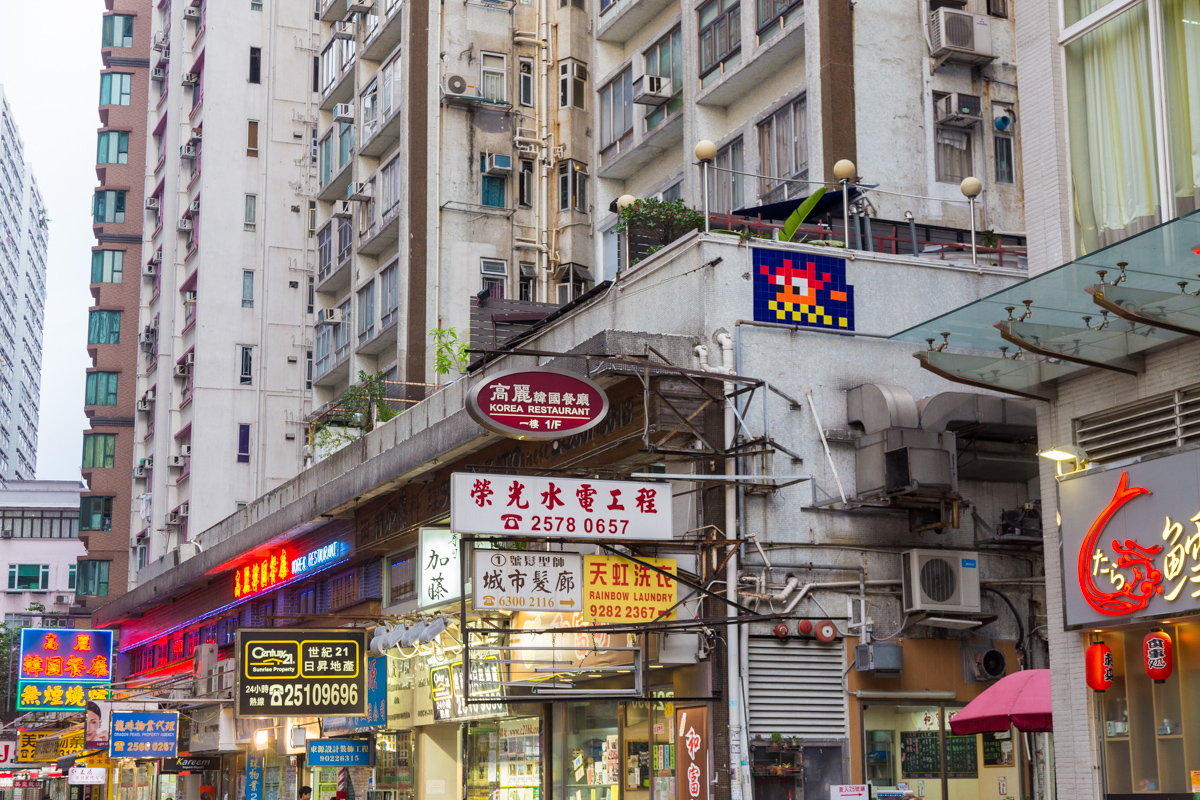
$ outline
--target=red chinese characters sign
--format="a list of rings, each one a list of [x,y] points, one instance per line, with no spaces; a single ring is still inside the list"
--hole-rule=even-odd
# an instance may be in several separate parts
[[[82,711],[90,699],[107,698],[112,676],[112,630],[22,629],[18,666],[17,707],[18,711],[46,711],[59,712]]]
[[[642,564],[617,556],[600,556],[586,555],[584,559],[583,596],[584,618],[595,624],[676,620],[677,581],[673,576],[678,573],[676,559],[641,558]],[[655,573],[646,563],[662,571]]]
[[[264,553],[256,562],[239,567],[235,575],[234,598],[248,597],[287,582],[292,577],[291,560],[295,553],[284,547]]]
[[[451,529],[460,533],[539,536],[569,538],[625,540],[668,539],[672,537],[672,497],[669,483],[590,480],[473,473],[453,473],[451,487]]]
[[[708,800],[710,781],[708,712],[707,707],[676,708],[676,760],[678,800]]]
[[[609,404],[607,396],[601,387],[590,380],[564,371],[549,369],[507,371],[488,378],[475,385],[467,396],[467,410],[471,417],[488,430],[516,439],[553,439],[582,432],[598,424],[607,414]]]

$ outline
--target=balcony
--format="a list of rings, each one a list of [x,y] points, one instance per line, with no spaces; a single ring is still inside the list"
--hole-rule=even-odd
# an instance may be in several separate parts
[[[363,58],[376,62],[381,61],[399,45],[402,39],[401,18],[401,0],[376,0],[376,13],[379,19],[376,28],[367,34],[362,53]]]
[[[354,60],[352,56],[347,63],[339,67],[338,76],[322,88],[322,98],[319,106],[321,110],[332,111],[335,104],[354,102]]]
[[[322,22],[330,23],[343,20],[347,16],[345,0],[323,0],[320,9],[320,18]]]
[[[395,349],[397,342],[397,338],[399,318],[399,311],[397,307],[384,315],[382,320],[376,325],[374,335],[366,340],[356,348],[356,353],[362,355],[376,355],[380,353]]]
[[[402,131],[401,116],[398,102],[388,115],[381,114],[371,125],[364,122],[362,129],[362,144],[359,150],[363,156],[378,158],[390,150],[399,141]]]
[[[390,247],[395,245],[399,237],[399,223],[401,208],[401,204],[396,202],[375,221],[360,237],[360,244],[358,251],[361,255],[377,256]]]
[[[601,153],[600,165],[597,173],[601,178],[627,180],[656,161],[660,160],[668,151],[681,145],[683,137],[683,113],[677,112],[649,132],[644,134],[638,139],[630,132]],[[644,121],[640,119],[635,124],[644,126]]]
[[[602,7],[597,38],[601,41],[622,44],[644,29],[667,8],[680,5],[676,0],[613,0],[607,5]]]
[[[322,186],[317,196],[320,201],[330,202],[346,199],[352,171],[351,167],[353,160],[353,151],[349,155],[340,167],[334,168],[334,172],[329,181]]]
[[[707,77],[703,81],[695,104],[722,107],[728,106],[770,79],[794,61],[803,61],[805,54],[804,14],[802,5],[782,17],[774,20],[755,36],[756,46],[748,52],[743,46],[740,61],[715,78]],[[753,7],[743,6],[744,13],[754,14]]]
[[[318,359],[314,364],[313,385],[331,388],[346,384],[349,380],[350,374],[349,366],[351,350],[350,339],[350,322],[345,322],[336,326],[332,337],[339,341],[336,348],[332,347],[329,355],[322,359]],[[345,329],[344,333],[337,329]]]

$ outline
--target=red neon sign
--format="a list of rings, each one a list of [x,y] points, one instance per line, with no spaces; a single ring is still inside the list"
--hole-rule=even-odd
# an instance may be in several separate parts
[[[1112,549],[1119,554],[1112,566],[1101,569],[1101,565],[1110,561],[1096,546],[1111,518],[1127,503],[1141,495],[1152,493],[1146,488],[1128,486],[1128,475],[1123,471],[1114,496],[1093,522],[1080,548],[1078,559],[1078,576],[1084,598],[1093,609],[1102,614],[1117,616],[1144,610],[1155,595],[1162,593],[1162,574],[1154,565],[1152,557],[1162,551],[1162,545],[1144,547],[1130,538],[1123,541],[1113,540]],[[1104,592],[1096,586],[1092,576],[1099,572],[1109,572],[1113,569],[1132,568],[1134,578],[1120,581],[1116,591]]]
[[[256,562],[239,567],[235,575],[234,597],[239,598],[249,597],[284,583],[292,577],[291,555],[285,547],[270,551]]]

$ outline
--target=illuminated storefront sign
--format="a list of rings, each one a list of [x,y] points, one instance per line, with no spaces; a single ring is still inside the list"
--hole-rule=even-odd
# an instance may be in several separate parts
[[[81,711],[89,699],[106,698],[111,680],[112,634],[111,630],[27,629],[21,631],[18,672],[17,709],[21,711]]]
[[[1200,611],[1200,450],[1135,463],[1127,467],[1062,479],[1058,485],[1064,572],[1065,617],[1068,628],[1119,624]]]
[[[299,556],[295,548],[282,547],[266,552],[254,562],[240,566],[235,574],[234,597],[239,599],[252,596],[278,587],[304,574],[343,558],[350,552],[349,544],[342,542],[333,542]]]

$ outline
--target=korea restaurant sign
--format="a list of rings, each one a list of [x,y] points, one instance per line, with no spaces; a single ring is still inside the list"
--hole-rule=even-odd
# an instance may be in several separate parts
[[[609,402],[605,391],[593,381],[565,371],[544,368],[532,370],[510,370],[478,382],[467,395],[466,404],[469,415],[484,428],[511,438],[522,439],[554,439],[583,432],[600,423],[608,412]]]
[[[1112,626],[1200,611],[1200,451],[1195,450],[1058,481],[1062,554],[1066,628]]]
[[[366,629],[339,628],[335,629],[296,629],[285,631],[274,629],[239,629],[236,636],[239,666],[236,714],[240,717],[332,716],[364,716],[367,712],[367,695],[365,653],[367,648]]]
[[[513,535],[611,540],[670,539],[673,531],[671,487],[669,483],[571,479],[554,477],[469,473],[453,473],[451,484],[451,528],[459,533]]]
[[[21,630],[19,657],[17,700],[17,711],[48,711],[57,712],[82,711],[89,699],[103,699],[108,697],[108,687],[111,683],[112,647],[112,630],[86,630],[25,628]]]

